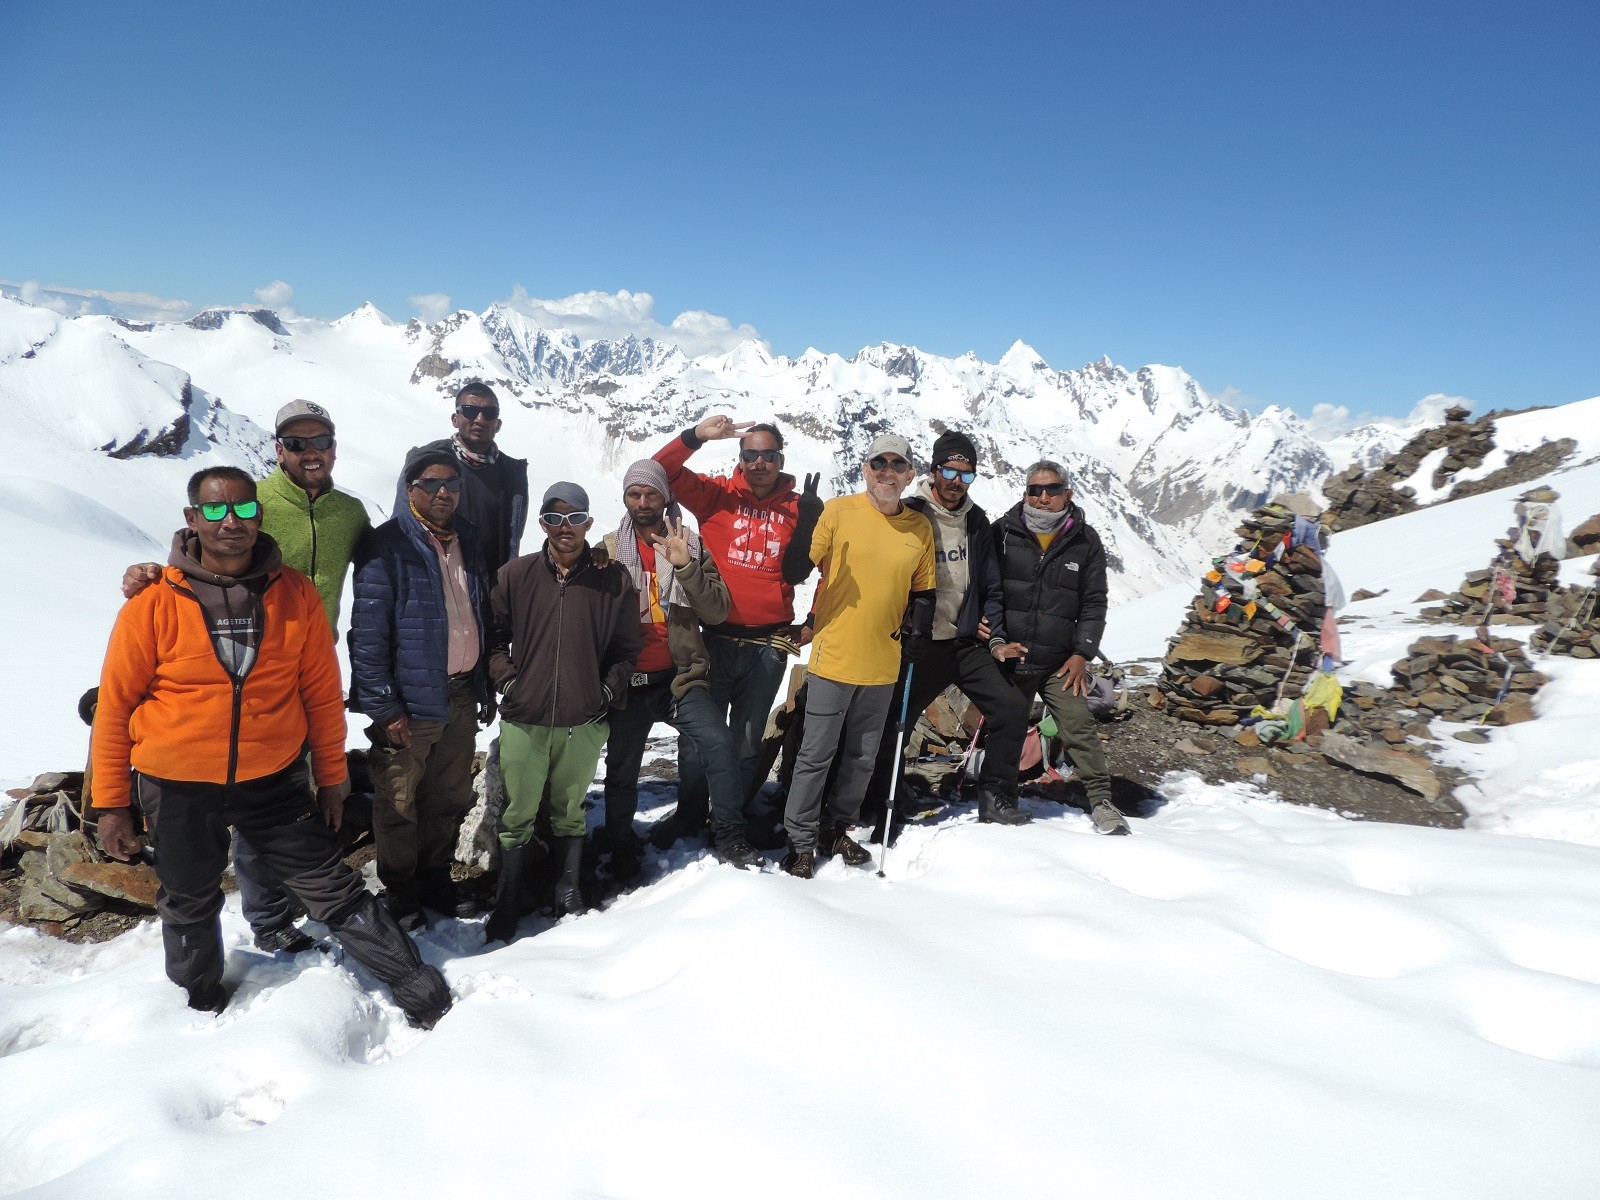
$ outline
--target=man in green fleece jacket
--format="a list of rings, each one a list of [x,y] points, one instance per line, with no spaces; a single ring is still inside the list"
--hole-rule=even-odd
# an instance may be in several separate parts
[[[262,511],[262,528],[279,546],[284,564],[311,577],[336,635],[344,585],[358,543],[372,528],[364,506],[357,498],[334,488],[331,476],[337,454],[333,421],[324,406],[299,399],[279,408],[274,425],[278,466],[256,488]],[[315,943],[295,926],[296,909],[287,892],[243,840],[234,835],[234,863],[244,914],[252,927],[258,949],[299,953]],[[128,568],[121,587],[129,599],[162,576],[159,563],[140,563]]]

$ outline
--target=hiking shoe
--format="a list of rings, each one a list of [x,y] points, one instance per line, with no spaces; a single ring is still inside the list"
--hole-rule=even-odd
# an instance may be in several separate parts
[[[412,895],[389,891],[384,894],[385,907],[401,929],[409,933],[425,927],[426,917],[418,900]]]
[[[740,870],[746,870],[752,867],[759,868],[763,862],[761,854],[749,844],[743,835],[735,834],[718,841],[715,848],[716,857]]]
[[[1090,817],[1098,833],[1110,835],[1129,835],[1131,831],[1126,819],[1117,807],[1110,800],[1099,800],[1092,805]]]
[[[678,840],[705,833],[709,811],[686,812],[681,805],[666,818],[652,826],[648,835],[649,843],[658,850],[669,850]]]
[[[436,871],[429,871],[421,875],[419,883],[420,904],[446,917],[464,918],[476,915],[481,911],[481,906],[475,898],[462,891],[451,876],[447,868]]]
[[[824,832],[820,843],[823,853],[842,858],[846,864],[855,867],[861,867],[870,864],[872,860],[871,852],[852,839],[846,831],[846,826],[841,822]]]
[[[814,853],[810,851],[799,851],[791,850],[782,863],[782,869],[793,877],[804,879],[810,879],[814,877],[815,868]]]
[[[1031,822],[1032,814],[1020,809],[1015,798],[982,789],[979,793],[979,807],[978,818],[981,823],[995,823],[1005,825],[1022,825]]]
[[[295,955],[320,946],[318,942],[304,933],[301,929],[291,924],[277,929],[256,932],[254,936],[254,944],[257,949],[270,954],[283,953]]]
[[[230,998],[229,991],[220,983],[207,988],[189,989],[187,1003],[189,1008],[198,1011],[219,1014],[225,1009]]]

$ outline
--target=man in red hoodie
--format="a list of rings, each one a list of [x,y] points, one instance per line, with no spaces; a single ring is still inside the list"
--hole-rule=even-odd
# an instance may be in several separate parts
[[[766,723],[793,647],[809,640],[810,630],[794,628],[794,583],[783,571],[784,553],[796,535],[808,540],[822,509],[817,475],[807,476],[803,491],[796,492],[794,476],[784,473],[783,436],[775,424],[740,422],[717,413],[681,433],[653,457],[666,469],[674,497],[697,518],[700,536],[720,569],[730,596],[728,618],[704,630],[710,661],[710,692],[719,716],[726,716],[734,742],[743,795],[748,798],[759,782],[755,775]],[[662,847],[705,826],[709,793],[703,766],[688,739],[679,739],[679,808],[652,840]],[[690,455],[709,441],[739,439],[739,462],[728,477],[702,475],[686,467]]]

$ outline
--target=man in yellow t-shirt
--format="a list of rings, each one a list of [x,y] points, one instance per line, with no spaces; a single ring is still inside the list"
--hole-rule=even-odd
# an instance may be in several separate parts
[[[797,756],[785,812],[785,826],[792,846],[784,870],[803,878],[812,877],[816,853],[840,855],[850,865],[866,865],[871,854],[847,835],[867,788],[903,656],[913,663],[931,637],[936,586],[933,530],[926,517],[902,504],[901,495],[914,475],[910,444],[903,438],[885,433],[871,442],[863,468],[865,491],[826,502],[809,543],[809,558],[823,573],[814,606],[815,632],[808,678],[804,737]],[[820,819],[828,776],[836,753],[843,755],[825,822]]]

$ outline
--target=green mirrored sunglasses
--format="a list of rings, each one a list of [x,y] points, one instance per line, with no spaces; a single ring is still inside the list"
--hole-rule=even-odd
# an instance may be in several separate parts
[[[242,520],[256,519],[260,514],[260,505],[258,500],[251,500],[231,503],[225,502],[203,503],[196,506],[207,521],[218,522],[224,520],[230,508],[235,515]]]

